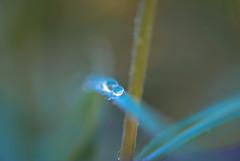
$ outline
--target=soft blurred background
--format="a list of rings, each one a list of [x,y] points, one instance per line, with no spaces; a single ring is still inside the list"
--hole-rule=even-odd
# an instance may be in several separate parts
[[[134,24],[138,0],[58,0],[54,1],[44,0],[0,0],[0,140],[0,161],[7,161],[104,161],[117,160],[117,155],[121,142],[123,112],[96,94],[83,94],[81,86],[88,74],[94,72],[101,72],[116,78],[120,84],[127,88],[130,64],[132,39]],[[159,0],[158,5],[145,85],[143,100],[154,107],[156,111],[160,112],[173,120],[178,120],[190,115],[211,104],[240,91],[240,0]],[[238,125],[228,126],[200,139],[195,143],[207,149],[220,149],[234,146],[240,143]],[[138,137],[137,151],[152,137],[140,129]]]

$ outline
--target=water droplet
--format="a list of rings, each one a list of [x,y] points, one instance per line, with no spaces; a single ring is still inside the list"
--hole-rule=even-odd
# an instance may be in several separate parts
[[[118,84],[116,81],[112,80],[108,81],[103,81],[102,84],[103,90],[108,92],[112,92],[112,90],[113,86],[117,86]]]
[[[118,85],[119,86],[113,86],[113,95],[116,96],[121,96],[124,92],[124,88],[122,86]]]
[[[112,80],[111,81],[107,81],[106,85],[110,88],[112,87],[110,86],[118,85],[118,83],[116,81]]]

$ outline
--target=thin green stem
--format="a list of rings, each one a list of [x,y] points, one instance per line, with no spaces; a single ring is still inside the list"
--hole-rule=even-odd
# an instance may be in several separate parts
[[[129,88],[128,90],[130,94],[140,102],[142,97],[144,80],[146,71],[149,46],[151,38],[155,12],[157,0],[140,0],[139,5],[138,14],[135,20],[135,27],[133,44],[132,51],[132,58],[130,75]],[[122,138],[122,143],[120,151],[120,161],[133,161],[134,152],[135,148],[137,131],[137,119],[132,117],[128,114],[125,115],[124,124]]]

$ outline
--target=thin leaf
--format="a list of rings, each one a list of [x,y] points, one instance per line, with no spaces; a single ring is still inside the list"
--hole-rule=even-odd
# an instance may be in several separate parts
[[[187,118],[183,120],[173,124],[166,129],[163,130],[156,136],[146,145],[144,147],[137,156],[137,158],[141,158],[146,155],[155,150],[162,145],[171,139],[177,134],[183,131],[199,121],[203,119],[217,111],[227,107],[237,105],[238,102],[235,100],[237,100],[239,96],[236,96],[229,99],[226,99],[226,100],[219,103],[203,110],[198,113]]]
[[[204,119],[202,119],[185,130],[181,132],[177,135],[162,145],[158,146],[160,147],[148,155],[140,158],[139,155],[136,158],[136,160],[150,160],[155,158],[158,157],[164,158],[165,157],[183,145],[192,140],[206,133],[223,124],[238,118],[240,117],[240,101],[239,96],[228,100],[202,112],[202,113],[195,115],[195,118],[198,118],[198,116],[204,116],[208,114]],[[194,117],[191,117],[185,122],[190,123],[190,121],[195,121]]]

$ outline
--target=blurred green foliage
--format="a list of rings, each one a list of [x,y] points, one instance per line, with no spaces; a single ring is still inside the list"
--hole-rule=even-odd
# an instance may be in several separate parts
[[[56,1],[40,0],[0,0],[0,138],[0,161],[31,160],[94,160],[115,160],[120,146],[122,123],[122,113],[114,108],[109,108],[110,104],[102,106],[97,97],[81,94],[81,85],[87,73],[98,71],[108,74],[114,75],[121,84],[126,87],[128,78],[131,46],[133,29],[133,20],[135,16],[137,7],[137,0],[132,1],[126,0],[90,0],[73,1],[61,0]],[[143,99],[155,106],[174,120],[189,115],[198,109],[240,90],[240,75],[239,70],[240,57],[239,52],[240,34],[240,2],[233,0],[163,0],[159,3],[150,55],[148,72]],[[211,135],[207,138],[201,139],[200,145],[209,147],[207,140],[211,139],[215,144],[211,147],[220,147],[238,142],[238,132],[229,132],[228,135]],[[138,142],[139,148],[149,139],[148,135],[140,132]],[[237,130],[233,128],[229,131]]]

